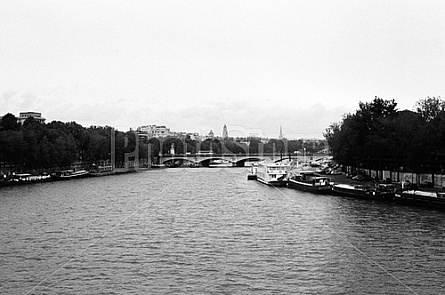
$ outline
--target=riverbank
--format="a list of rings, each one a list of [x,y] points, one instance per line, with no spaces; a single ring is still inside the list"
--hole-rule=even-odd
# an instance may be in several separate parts
[[[402,184],[402,182],[370,181],[365,181],[353,180],[352,178],[348,178],[344,173],[336,175],[327,175],[333,182],[342,184],[361,185],[371,186],[370,187],[385,183],[390,183],[394,185],[397,191],[400,191],[408,189],[414,189],[414,190],[430,192],[445,193],[445,188],[441,186],[423,186],[421,183],[420,185],[409,183]]]
[[[386,193],[385,197],[375,198],[375,200],[381,200],[394,202],[399,204],[416,206],[419,207],[426,207],[443,210],[445,209],[445,189],[439,186],[435,186],[423,187],[423,186],[410,183],[392,182],[393,187],[390,187],[392,191],[388,199],[388,190]],[[378,191],[378,187],[383,184],[390,184],[385,181],[360,181],[349,178],[344,174],[339,174],[337,175],[329,175],[333,183],[353,186],[368,187]]]
[[[52,175],[54,173],[43,173],[39,174],[27,173],[14,173],[9,176],[4,175],[0,180],[0,187],[5,187],[11,185],[22,185],[39,183],[44,182],[49,182],[57,180],[71,180],[76,178],[95,177],[101,177],[133,173],[145,171],[151,169],[146,167],[138,168],[116,168],[108,173],[101,174],[93,173],[81,169],[79,170],[69,170],[72,171],[86,171],[81,176],[77,177],[73,175],[73,177],[59,178],[55,179]]]

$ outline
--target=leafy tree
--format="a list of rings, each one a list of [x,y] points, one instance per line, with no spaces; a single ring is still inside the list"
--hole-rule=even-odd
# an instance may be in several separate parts
[[[438,118],[442,114],[444,113],[445,109],[445,101],[443,101],[440,97],[429,97],[429,96],[425,99],[424,99],[417,101],[415,105],[416,107],[417,113],[419,113],[424,121],[427,122],[433,121],[433,120]]]
[[[20,126],[17,122],[17,118],[12,114],[10,113],[8,113],[2,117],[0,121],[0,130],[18,130],[19,126]]]
[[[264,151],[266,153],[283,154],[287,152],[286,148],[286,144],[284,140],[275,139],[271,139],[265,144]]]
[[[247,151],[248,153],[249,147],[247,144],[234,141],[230,139],[228,139],[224,141],[223,148],[223,152],[225,153],[242,154],[246,154]]]
[[[355,114],[349,114],[345,115],[341,123],[332,124],[326,131],[324,135],[334,155],[334,159],[340,163],[350,165],[361,166],[372,163],[377,155],[381,157],[385,154],[385,144],[382,140],[382,134],[385,133],[385,122],[394,117],[397,113],[397,103],[393,100],[386,100],[376,97],[373,101],[368,103],[359,102],[359,108]]]
[[[249,153],[252,154],[258,154],[263,152],[262,145],[262,144],[259,138],[254,138],[252,137],[248,139],[249,141]]]
[[[196,153],[197,147],[198,145],[199,147],[198,141],[191,138],[190,135],[188,135],[185,137],[186,151],[187,152],[189,152],[193,154]]]
[[[184,145],[182,141],[178,138],[167,138],[163,143],[163,149],[164,153],[170,153],[171,148],[173,145],[175,153],[176,154],[183,154],[184,152]]]
[[[443,144],[445,139],[445,102],[439,97],[427,97],[426,99],[420,100],[416,103],[416,112],[421,116],[421,121],[419,125],[419,129],[414,138],[414,144],[412,152],[413,153],[412,158],[418,170],[429,171],[437,170],[442,165],[445,163],[445,148]]]
[[[24,153],[26,148],[26,144],[24,140],[23,132],[19,130],[17,131],[9,130],[4,131],[0,131],[0,154],[1,156],[0,161],[12,165],[21,165],[25,162]]]
[[[356,133],[347,122],[349,116],[344,118],[344,123],[332,123],[329,128],[327,128],[324,135],[329,145],[334,156],[334,160],[335,160],[339,163],[347,165],[353,165],[360,160],[358,155],[356,154],[356,150],[351,142],[351,141],[355,141]]]
[[[214,154],[221,154],[222,152],[222,146],[221,142],[217,139],[206,139],[205,141],[201,142],[200,146],[200,150],[202,150],[207,151],[212,150]]]
[[[112,132],[114,132],[116,152],[115,155],[117,161],[122,165],[125,158],[125,153],[129,153],[135,150],[137,140],[133,132],[124,133],[119,131],[115,131],[110,126],[102,127],[93,126],[86,128],[75,122],[64,123],[59,121],[54,121],[47,124],[38,122],[32,116],[26,120],[23,125],[17,123],[17,119],[11,114],[6,114],[0,121],[0,164],[8,166],[17,166],[23,169],[34,168],[68,167],[81,160],[85,166],[92,163],[109,160],[111,159]],[[138,147],[141,156],[148,157],[146,148],[141,141]]]
[[[160,150],[160,146],[161,146],[160,142],[158,138],[150,138],[147,142],[152,145],[151,150],[153,157],[158,157]]]

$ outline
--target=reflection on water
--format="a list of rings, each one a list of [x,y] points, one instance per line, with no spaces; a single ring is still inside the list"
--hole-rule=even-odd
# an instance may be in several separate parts
[[[246,169],[175,169],[142,172],[135,174],[3,188],[0,192],[0,265],[0,294],[162,294],[166,293],[213,294],[255,293],[263,294],[439,294],[444,280],[445,248],[443,240],[445,225],[443,212],[362,200],[310,194],[289,189],[268,187],[253,181],[246,181]]]

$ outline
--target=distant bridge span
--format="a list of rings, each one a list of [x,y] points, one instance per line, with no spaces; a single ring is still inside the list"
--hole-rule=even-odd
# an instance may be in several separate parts
[[[273,154],[208,154],[177,154],[173,155],[169,154],[170,155],[164,155],[160,157],[160,163],[164,164],[173,163],[180,165],[185,162],[201,165],[205,167],[208,167],[212,161],[219,160],[223,160],[232,164],[233,167],[243,167],[245,164],[245,162],[254,162],[266,160],[277,162],[287,159],[294,159],[298,157],[295,155],[286,155],[288,156]]]

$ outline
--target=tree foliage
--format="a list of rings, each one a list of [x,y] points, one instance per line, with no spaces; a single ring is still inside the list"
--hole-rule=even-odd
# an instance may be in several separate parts
[[[105,161],[110,160],[111,154],[111,132],[116,132],[116,158],[123,160],[123,154],[134,147],[134,136],[130,141],[133,145],[127,148],[124,147],[123,132],[115,131],[110,127],[101,127],[93,126],[86,128],[74,122],[62,123],[64,122],[54,121],[47,124],[38,122],[31,117],[29,118],[21,125],[17,123],[17,119],[11,114],[6,114],[0,121],[0,166],[15,167],[19,167],[25,169],[67,167],[77,162],[90,163]]]
[[[359,108],[355,114],[346,114],[341,122],[331,124],[324,134],[333,153],[335,160],[342,164],[358,167],[381,168],[404,168],[417,171],[426,170],[438,170],[440,165],[445,159],[445,110],[445,102],[438,98],[428,98],[416,102],[416,111],[398,110],[395,100],[386,100],[376,97],[372,102],[365,103],[359,102]]]
[[[424,121],[429,122],[436,119],[442,115],[444,115],[443,114],[445,110],[445,102],[439,97],[429,97],[429,95],[426,99],[420,100],[416,103],[416,109],[417,113],[419,113]]]

